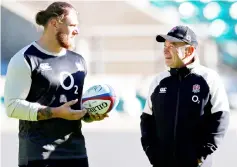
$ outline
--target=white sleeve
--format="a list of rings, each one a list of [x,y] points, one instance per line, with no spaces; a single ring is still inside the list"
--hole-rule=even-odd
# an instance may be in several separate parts
[[[4,91],[4,98],[6,110],[8,116],[11,117],[23,120],[37,121],[37,112],[40,108],[44,107],[37,103],[31,103],[25,100],[30,90],[31,84],[31,70],[29,65],[24,57],[22,53],[18,53],[12,57],[9,63],[6,76]]]
[[[150,86],[146,102],[143,112],[147,114],[152,115],[152,109],[151,96],[154,91],[154,90],[158,85],[159,84],[157,80],[157,76],[152,82]]]
[[[147,114],[152,115],[152,109],[150,96],[148,96],[146,102],[143,112]]]
[[[220,76],[215,72],[213,72],[212,76],[213,80],[212,81],[209,85],[210,87],[211,101],[212,107],[211,112],[214,113],[219,112],[217,111],[229,112],[229,104],[227,94],[225,90],[225,88],[223,82],[221,80]]]

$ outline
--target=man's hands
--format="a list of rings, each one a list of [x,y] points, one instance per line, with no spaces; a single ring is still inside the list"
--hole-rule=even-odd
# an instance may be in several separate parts
[[[104,114],[102,115],[98,114],[94,115],[88,112],[84,117],[83,119],[84,121],[89,123],[90,122],[96,121],[100,121],[107,117],[109,117],[108,114]]]
[[[101,115],[99,114],[94,115],[88,112],[87,111],[86,109],[80,110],[74,110],[70,107],[78,102],[78,99],[75,100],[74,100],[67,102],[64,104],[58,107],[53,108],[49,107],[46,107],[38,110],[37,117],[38,120],[44,120],[54,118],[60,118],[68,120],[78,120],[84,118],[82,119],[86,122],[100,121],[104,119],[106,117],[108,117],[108,114]]]
[[[70,107],[78,102],[78,99],[75,100],[74,100],[67,102],[64,104],[58,107],[53,108],[47,107],[39,110],[37,116],[38,120],[44,120],[52,118],[62,118],[68,120],[78,120],[82,118],[88,112],[85,109],[81,110],[74,110]]]
[[[202,164],[203,163],[201,159],[196,160],[198,161],[198,167],[200,167]]]

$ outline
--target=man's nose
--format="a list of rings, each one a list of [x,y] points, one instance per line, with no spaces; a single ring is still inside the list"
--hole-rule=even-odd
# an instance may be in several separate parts
[[[77,27],[76,26],[73,32],[73,35],[77,35],[79,32],[79,28]]]

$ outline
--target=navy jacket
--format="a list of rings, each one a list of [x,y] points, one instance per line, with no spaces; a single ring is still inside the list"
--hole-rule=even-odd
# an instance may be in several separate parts
[[[145,108],[141,116],[141,142],[144,150],[151,164],[158,167],[196,167],[199,165],[203,167],[211,167],[211,154],[217,149],[225,134],[229,123],[229,106],[226,93],[223,85],[218,74],[216,72],[201,65],[195,61],[194,63],[183,68],[179,69],[171,69],[158,75],[151,84],[148,97]],[[198,164],[198,160],[199,159],[203,162]]]

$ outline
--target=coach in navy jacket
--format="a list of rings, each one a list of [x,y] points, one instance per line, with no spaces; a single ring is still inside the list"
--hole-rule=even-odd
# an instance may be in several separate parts
[[[195,167],[199,166],[206,167],[211,167],[212,163],[212,154],[218,148],[226,133],[229,122],[229,106],[226,93],[223,85],[218,74],[214,71],[199,64],[196,54],[196,48],[198,44],[195,33],[189,28],[185,26],[176,26],[165,35],[158,35],[155,39],[159,42],[164,42],[164,49],[165,63],[170,69],[158,75],[151,84],[145,108],[141,116],[141,142],[144,150],[151,164],[155,167]]]

